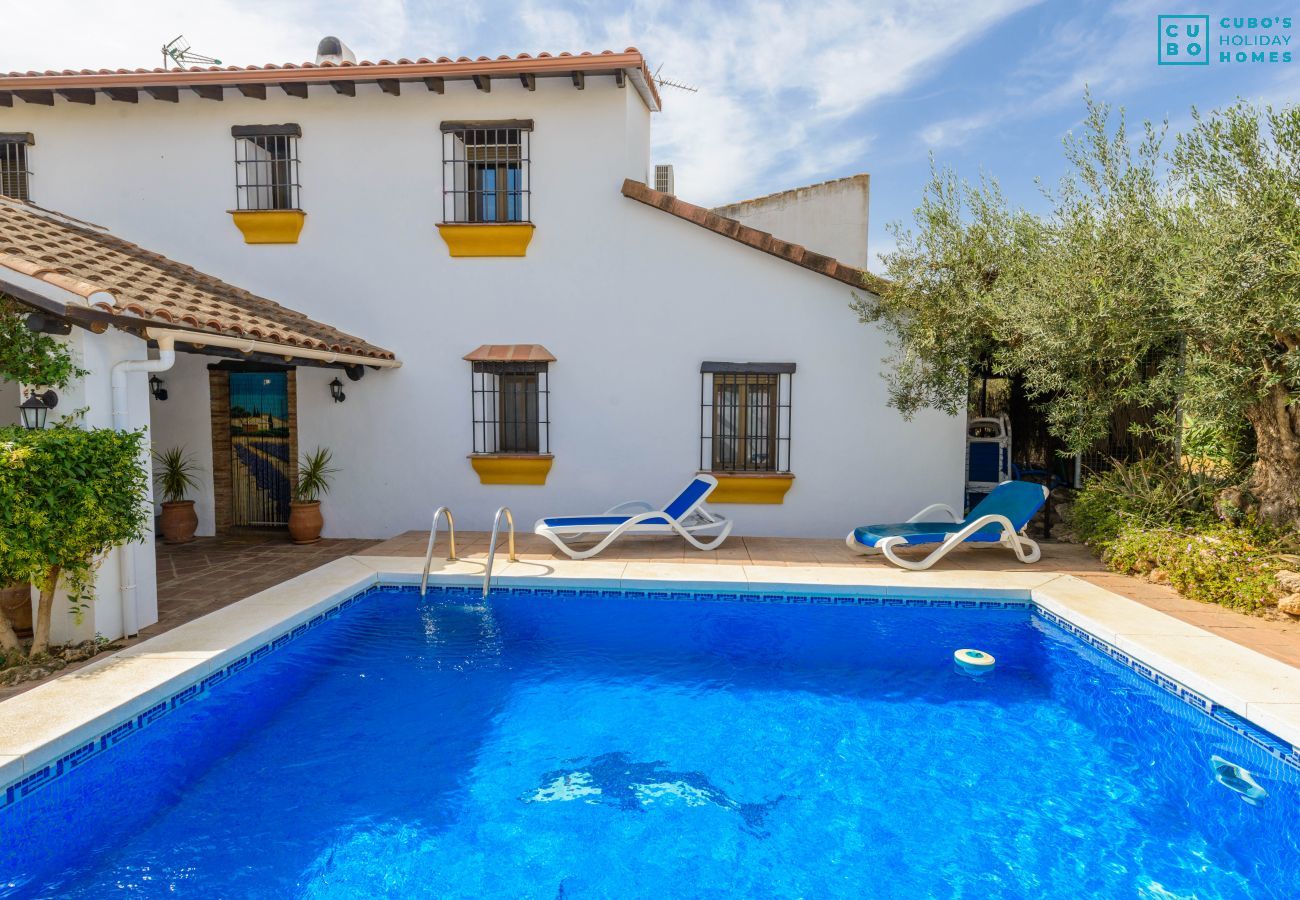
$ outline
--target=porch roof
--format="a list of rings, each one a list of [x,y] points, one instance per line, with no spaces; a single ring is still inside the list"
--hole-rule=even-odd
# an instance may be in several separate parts
[[[158,326],[195,332],[196,344],[204,334],[219,334],[283,348],[290,357],[295,349],[343,354],[392,364],[395,354],[189,266],[114,236],[101,227],[23,202],[0,197],[0,273],[5,269],[40,280],[84,298],[87,307],[137,321],[141,327]]]

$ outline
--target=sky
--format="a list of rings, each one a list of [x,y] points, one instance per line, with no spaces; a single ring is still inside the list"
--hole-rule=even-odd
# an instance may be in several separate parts
[[[814,0],[810,2],[585,2],[581,0],[482,0],[474,4],[400,0],[47,0],[10,4],[0,36],[0,70],[155,66],[163,43],[182,32],[195,49],[236,65],[313,59],[316,43],[325,33],[339,36],[362,58],[462,56],[639,48],[662,76],[697,87],[696,94],[663,88],[664,109],[653,125],[653,160],[674,164],[678,196],[708,207],[860,172],[871,173],[871,268],[881,270],[878,255],[894,246],[886,224],[910,221],[934,161],[968,178],[993,175],[1013,201],[1035,210],[1044,208],[1036,178],[1053,184],[1063,172],[1062,139],[1081,122],[1085,85],[1097,99],[1125,108],[1131,120],[1168,119],[1175,130],[1189,123],[1191,106],[1209,110],[1241,96],[1283,105],[1300,95],[1300,47],[1291,62],[1219,62],[1217,41],[1229,35],[1291,37],[1300,31],[1300,11],[1237,0],[1229,3],[1176,0],[1098,2],[1055,0]],[[1210,16],[1210,66],[1157,65],[1159,14],[1202,14]],[[1220,19],[1261,17],[1296,13],[1295,28],[1222,28]]]

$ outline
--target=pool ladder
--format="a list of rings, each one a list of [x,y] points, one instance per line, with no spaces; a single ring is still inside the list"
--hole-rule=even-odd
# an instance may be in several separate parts
[[[511,510],[504,506],[498,509],[495,515],[490,540],[483,585],[482,595],[483,599],[488,596],[491,584],[492,570],[501,517],[505,515],[509,529],[508,545],[509,551],[508,558],[509,562],[516,562],[517,558],[515,550],[515,528]]]
[[[421,596],[425,596],[427,589],[427,583],[431,566],[439,521],[445,516],[449,533],[449,554],[446,561],[453,561],[457,560],[454,520],[451,510],[445,506],[441,506],[434,512],[429,540],[422,572],[420,587]]]

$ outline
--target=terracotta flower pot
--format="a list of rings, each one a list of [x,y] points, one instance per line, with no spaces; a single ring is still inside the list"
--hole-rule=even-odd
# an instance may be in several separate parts
[[[164,541],[169,544],[183,544],[193,540],[198,526],[198,520],[194,501],[163,502],[159,525]]]
[[[290,536],[293,542],[299,544],[306,544],[318,541],[323,527],[323,519],[320,509],[320,501],[291,501],[288,528]]]

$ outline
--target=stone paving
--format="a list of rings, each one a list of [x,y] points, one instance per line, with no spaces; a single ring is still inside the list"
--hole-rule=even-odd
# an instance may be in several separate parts
[[[226,537],[199,538],[185,545],[169,545],[159,542],[156,548],[159,621],[143,629],[136,639],[113,642],[124,647],[152,637],[338,558],[355,554],[378,542],[369,540],[324,540],[308,545],[294,545],[282,534],[268,532]],[[0,702],[50,680],[45,680],[0,688]],[[64,667],[54,678],[75,671],[98,657]]]

